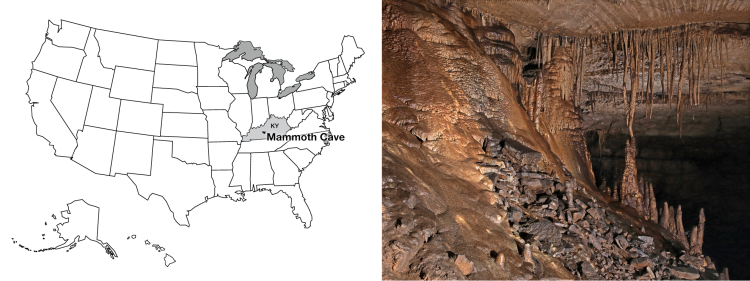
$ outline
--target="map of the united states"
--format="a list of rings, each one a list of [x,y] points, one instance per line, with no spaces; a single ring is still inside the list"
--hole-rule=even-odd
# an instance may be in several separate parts
[[[33,63],[27,93],[37,134],[47,140],[59,157],[65,157],[96,174],[104,176],[124,175],[134,183],[140,196],[148,200],[154,195],[163,197],[177,224],[189,226],[188,216],[191,210],[213,198],[228,198],[240,202],[251,192],[269,191],[273,194],[282,193],[290,198],[292,213],[309,229],[313,218],[299,184],[301,174],[330,142],[344,141],[344,136],[332,133],[325,123],[333,119],[333,99],[356,80],[348,75],[356,60],[365,54],[350,35],[343,38],[339,56],[319,62],[315,68],[290,80],[286,74],[296,71],[291,62],[281,59],[266,58],[260,48],[249,41],[240,41],[231,49],[205,43],[156,39],[93,28],[68,21],[49,22],[44,44]]]

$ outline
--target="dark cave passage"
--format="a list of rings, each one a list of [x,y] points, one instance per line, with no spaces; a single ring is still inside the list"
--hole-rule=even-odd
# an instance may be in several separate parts
[[[637,137],[638,151],[636,161],[639,176],[653,183],[655,195],[660,207],[666,201],[673,206],[682,205],[683,221],[686,228],[698,224],[699,210],[704,207],[706,218],[706,226],[703,253],[712,257],[721,257],[714,260],[718,267],[730,267],[734,278],[745,279],[750,278],[749,254],[750,240],[745,238],[750,231],[750,192],[750,142],[747,134],[727,137],[718,134],[711,136],[681,137]],[[621,184],[625,161],[625,141],[630,137],[623,135],[606,135],[600,148],[598,131],[589,131],[586,135],[597,186],[613,188]]]

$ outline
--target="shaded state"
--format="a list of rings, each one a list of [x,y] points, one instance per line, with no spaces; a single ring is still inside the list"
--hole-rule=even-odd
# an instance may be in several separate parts
[[[281,90],[278,96],[280,98],[282,98],[297,91],[301,85],[300,83],[293,84],[295,85],[285,87],[283,90]]]
[[[267,134],[283,135],[291,129],[287,122],[286,118],[281,118],[271,115],[262,126],[250,129],[247,135],[243,136],[242,141],[260,140],[264,140],[267,138]]]
[[[246,76],[247,80],[247,91],[251,99],[256,97],[258,94],[258,87],[256,83],[256,77],[258,73],[262,71],[263,66],[264,65],[259,63],[254,65],[251,68],[248,72]]]
[[[251,61],[257,58],[263,58],[263,53],[260,49],[260,47],[253,46],[252,42],[248,41],[240,41],[233,47],[233,51],[226,54],[222,61],[226,60],[230,61],[241,57],[243,60]]]
[[[309,80],[315,77],[315,73],[314,71],[310,71],[306,73],[299,76],[295,79],[296,82],[300,82],[305,80]]]

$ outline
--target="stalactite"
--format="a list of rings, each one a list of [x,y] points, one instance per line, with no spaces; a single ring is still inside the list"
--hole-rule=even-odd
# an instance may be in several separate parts
[[[715,34],[711,34],[708,38],[707,49],[707,60],[706,58],[707,66],[707,74],[709,81],[711,78],[711,69],[716,67],[715,59],[716,59],[714,48],[716,36]],[[710,96],[707,96],[706,103],[706,108],[707,108]],[[710,94],[711,90],[709,87],[709,92]],[[711,57],[712,53],[715,56]]]
[[[583,47],[580,61],[579,78],[579,83],[580,87],[579,87],[577,100],[580,101],[582,93],[583,85],[583,81],[585,76],[586,62],[586,56],[587,44],[588,46],[590,40],[587,38],[585,43]]]
[[[677,122],[679,127],[680,135],[681,137],[682,129],[682,115],[684,111],[684,107],[682,101],[682,85],[685,74],[685,69],[687,50],[686,51],[687,42],[689,42],[689,35],[688,31],[687,26],[685,26],[683,35],[682,46],[683,46],[682,51],[682,57],[680,65],[680,74],[678,82],[678,87],[677,110]]]
[[[724,39],[725,38],[721,37],[719,43],[718,41],[720,60],[719,58],[720,72],[720,84],[722,95],[722,104],[725,100],[725,91],[723,83],[724,71],[724,63],[726,56],[723,55],[723,52],[721,47],[724,42]],[[723,49],[726,50],[726,48]]]
[[[614,61],[613,66],[614,67],[616,72],[618,65],[618,58],[617,53],[619,42],[619,32],[615,32],[613,35],[612,43],[613,55],[613,59]],[[619,77],[615,72],[615,78]],[[617,79],[614,81],[617,82]]]
[[[648,50],[646,43],[646,32],[637,31],[639,35],[638,37],[639,39],[637,43],[639,47],[640,53],[639,61],[640,69],[637,69],[638,85],[636,92],[636,101],[643,101],[643,96],[647,90],[646,87],[646,76],[644,75],[645,71],[647,54]],[[640,99],[637,97],[640,96]]]
[[[628,31],[623,31],[621,39],[622,41],[624,66],[623,68],[622,81],[623,95],[623,99],[627,111],[627,89],[626,85],[627,81],[627,71],[629,64],[629,60],[630,54],[628,46]]]
[[[690,49],[690,62],[691,84],[690,89],[691,95],[690,106],[692,111],[692,106],[696,105],[697,96],[696,98],[697,87],[696,82],[699,75],[699,67],[696,67],[697,62],[700,60],[697,43],[695,38],[691,32]]]
[[[706,36],[702,36],[699,45],[700,58],[699,65],[699,73],[697,87],[698,85],[697,92],[697,105],[701,105],[703,99],[701,95],[702,93],[702,89],[701,80],[705,81],[706,70],[707,60],[708,56],[706,52],[707,51]]]
[[[693,64],[694,60],[692,59],[693,57],[693,46],[692,42],[688,41],[687,50],[687,62],[688,66],[687,70],[688,74],[687,78],[688,86],[688,105],[693,105],[693,74],[694,76],[693,69],[696,69],[695,68]]]
[[[659,33],[658,31],[658,53],[659,59],[660,65],[659,63],[661,94],[662,92],[662,100],[664,97],[665,93],[665,89],[664,85],[665,81],[664,77],[665,57],[665,48],[663,47],[665,44],[663,34],[664,36],[664,32],[660,31]],[[652,105],[652,112],[653,110],[653,103]]]
[[[543,62],[543,64],[551,60],[552,50],[552,39],[548,34],[547,39],[545,52],[544,54],[545,58]]]
[[[609,55],[613,54],[612,45],[612,39],[613,35],[614,34],[610,33],[604,35],[604,40],[607,52],[608,59],[607,60],[607,65],[608,75],[612,75],[613,62],[613,58],[611,59],[610,60]]]
[[[672,108],[672,96],[674,92],[674,81],[675,71],[677,68],[677,58],[673,58],[673,56],[677,56],[677,50],[675,47],[675,40],[672,35],[674,35],[674,31],[671,31],[668,39],[669,41],[669,48],[667,48],[667,52],[675,51],[673,55],[667,54],[667,63],[669,66],[669,95],[669,108]],[[670,65],[669,61],[673,62]]]
[[[723,70],[727,56],[725,53],[731,43],[730,35],[718,34],[698,28],[699,24],[685,24],[680,26],[652,29],[634,30],[620,30],[616,32],[596,36],[580,37],[573,37],[546,35],[541,32],[536,32],[536,60],[541,73],[545,64],[552,59],[553,50],[558,47],[570,48],[573,67],[573,91],[563,91],[562,98],[572,103],[576,107],[583,107],[582,101],[587,100],[592,111],[597,98],[610,98],[593,92],[586,95],[587,99],[583,99],[586,77],[586,58],[592,48],[601,48],[607,55],[603,67],[607,68],[604,73],[613,74],[615,84],[621,82],[623,101],[629,134],[634,137],[635,116],[639,105],[645,105],[646,117],[652,118],[655,104],[666,104],[671,108],[675,103],[680,136],[685,111],[691,111],[702,103],[706,105],[717,100],[724,101]],[[713,68],[718,68],[721,90],[709,88],[708,93],[722,92],[720,99],[714,95],[708,96],[704,95],[706,81],[713,79],[711,75]],[[535,113],[530,116],[536,116],[537,108],[532,101],[537,94],[527,97],[529,106]],[[522,70],[518,70],[516,81],[523,81]],[[660,86],[660,94],[655,87]],[[750,42],[743,39],[742,44]],[[519,87],[526,86],[520,83]]]
[[[633,32],[633,36],[630,41],[631,41],[632,54],[633,54],[631,65],[631,95],[629,101],[627,120],[627,124],[629,129],[631,139],[634,139],[633,127],[633,123],[635,114],[636,100],[636,96],[638,89],[638,66],[639,61],[638,56],[640,51],[638,41],[639,37],[637,32]]]
[[[648,88],[648,99],[647,103],[648,103],[650,108],[649,113],[649,118],[651,118],[651,114],[653,111],[654,77],[654,56],[653,35],[650,29],[649,32],[648,43],[649,65]]]
[[[541,70],[541,59],[540,55],[541,51],[541,33],[539,32],[537,32],[536,39],[536,48],[535,55],[537,63],[537,69],[540,70]]]

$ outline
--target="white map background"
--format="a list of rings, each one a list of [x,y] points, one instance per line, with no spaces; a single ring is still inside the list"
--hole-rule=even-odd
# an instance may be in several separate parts
[[[0,18],[4,38],[0,54],[3,88],[0,96],[2,136],[0,140],[1,169],[0,240],[0,279],[33,278],[60,278],[69,273],[88,280],[104,277],[116,279],[148,278],[284,278],[380,279],[380,124],[381,72],[380,68],[380,2],[320,1],[210,2],[205,6],[175,2],[158,3],[150,1],[103,5],[99,2],[58,2],[27,4],[14,2]],[[142,200],[128,178],[97,176],[66,158],[55,157],[53,148],[36,135],[25,93],[31,64],[43,42],[48,19],[57,22],[64,19],[99,28],[157,38],[207,42],[229,48],[239,40],[247,40],[260,47],[268,58],[284,58],[292,63],[300,74],[313,69],[318,62],[339,55],[342,35],[353,35],[366,53],[350,74],[358,80],[337,98],[333,109],[336,119],[327,123],[333,133],[346,135],[346,141],[331,143],[301,176],[300,183],[315,220],[312,228],[304,229],[289,211],[289,198],[264,192],[248,194],[246,203],[214,198],[190,213],[190,228],[177,225],[162,199]],[[11,242],[11,237],[31,248],[38,249],[58,245],[63,241],[50,236],[53,225],[50,215],[65,209],[67,204],[79,198],[100,208],[99,239],[110,243],[120,257],[112,261],[96,243],[83,242],[72,251],[27,252]],[[163,254],[142,243],[143,238],[161,244],[178,262],[167,268],[163,266]],[[139,235],[136,241],[124,239],[131,234]],[[48,233],[42,241],[40,233]]]

